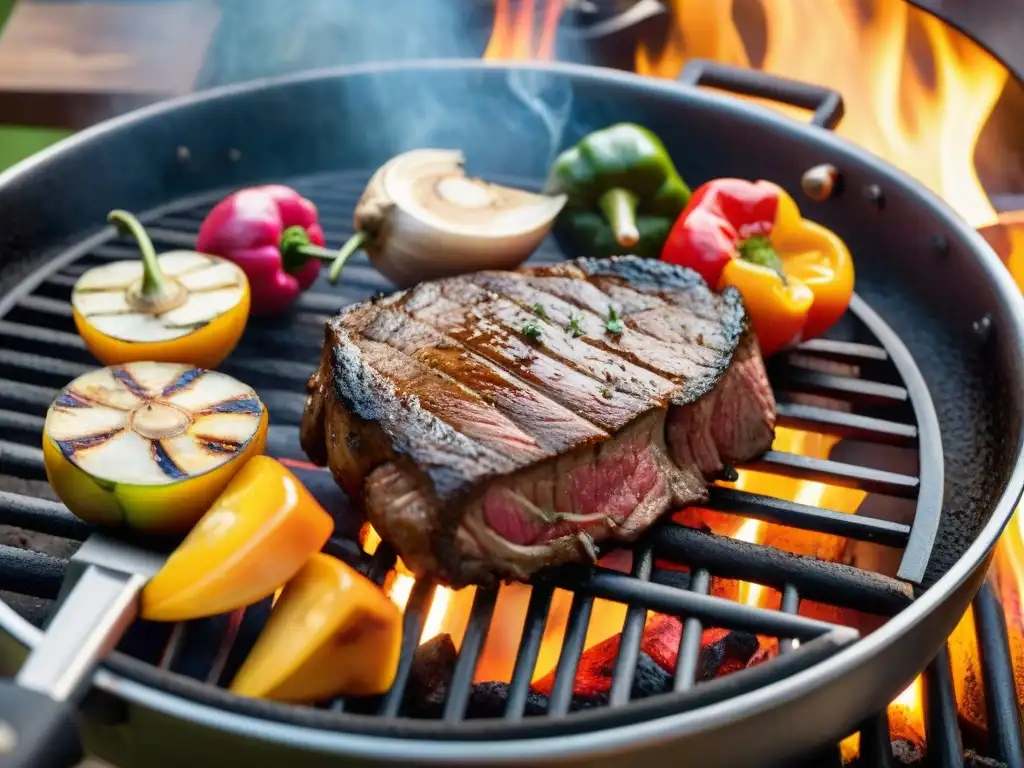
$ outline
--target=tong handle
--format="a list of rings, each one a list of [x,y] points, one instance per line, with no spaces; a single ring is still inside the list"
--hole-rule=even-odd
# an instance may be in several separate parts
[[[137,597],[147,579],[141,575],[122,572],[96,565],[89,565],[82,572],[39,641],[14,679],[0,682],[0,768],[62,768],[74,766],[82,755],[82,749],[75,718],[75,704],[87,688],[97,662],[114,647],[137,615]]]
[[[0,766],[7,768],[39,768],[43,767],[64,768],[76,765],[82,758],[82,748],[75,719],[75,706],[67,701],[56,701],[46,694],[19,686],[13,679],[0,680]]]

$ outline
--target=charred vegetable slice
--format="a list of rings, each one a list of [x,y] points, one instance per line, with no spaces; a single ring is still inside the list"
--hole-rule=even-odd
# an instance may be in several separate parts
[[[215,615],[248,605],[272,594],[294,576],[310,556],[319,551],[333,531],[333,520],[294,475],[276,460],[257,455],[238,472],[209,509],[142,592],[142,616],[149,620],[178,621]]]
[[[74,287],[71,300],[76,327],[91,352],[106,365],[143,360],[189,363],[193,365],[212,368],[220,364],[235,347],[245,327],[250,307],[250,290],[246,275],[238,265],[224,259],[190,251],[176,251],[157,256],[148,235],[136,219],[124,211],[113,211],[109,220],[134,235],[144,258],[140,261],[118,261],[85,272]]]
[[[263,631],[231,685],[232,692],[247,696],[294,702],[313,702],[340,695],[370,695],[383,693],[391,686],[397,669],[402,635],[402,618],[399,610],[377,586],[342,562],[328,555],[318,553],[311,558],[282,592]]]
[[[187,530],[202,515],[232,477],[250,457],[263,452],[269,415],[252,388],[226,375],[181,364],[140,362],[96,370],[78,377],[65,388],[49,408],[44,426],[43,451],[48,480],[64,504],[81,519],[100,524],[124,524],[141,530],[170,533]]]

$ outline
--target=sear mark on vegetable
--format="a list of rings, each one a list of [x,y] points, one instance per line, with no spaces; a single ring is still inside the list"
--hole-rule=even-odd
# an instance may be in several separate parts
[[[131,373],[122,367],[113,367],[112,372],[113,378],[120,383],[133,394],[139,398],[148,399],[149,396],[145,389]]]
[[[205,369],[198,368],[194,368],[185,371],[173,382],[164,388],[161,396],[166,397],[189,387],[207,372]]]
[[[160,441],[155,440],[150,442],[150,448],[154,460],[159,469],[170,478],[176,480],[180,480],[188,477],[188,474],[181,469],[173,460],[167,452]]]

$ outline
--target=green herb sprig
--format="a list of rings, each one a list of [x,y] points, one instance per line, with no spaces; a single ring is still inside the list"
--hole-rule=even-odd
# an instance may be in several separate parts
[[[570,318],[570,320],[565,329],[571,334],[573,338],[579,337],[584,335],[584,331],[581,325],[581,323],[584,318],[583,314],[576,314]]]
[[[623,326],[619,312],[614,306],[609,306],[608,316],[605,321],[605,326],[608,331],[613,334],[621,334],[623,331]]]

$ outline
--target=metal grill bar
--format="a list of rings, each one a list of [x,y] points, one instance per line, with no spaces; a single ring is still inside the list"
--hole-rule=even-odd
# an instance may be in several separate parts
[[[644,583],[620,573],[596,567],[585,575],[567,578],[554,578],[555,584],[576,593],[626,603],[636,602],[651,610],[676,616],[685,615],[698,617],[719,627],[775,636],[789,636],[803,640],[809,640],[839,628],[835,625],[799,616],[789,616],[778,612],[744,605],[728,600],[684,591],[652,582]]]
[[[696,680],[703,629],[703,624],[699,618],[691,616],[685,620],[681,634],[674,685],[675,691],[681,691],[690,689],[696,684]],[[695,595],[706,596],[709,592],[711,580],[709,572],[705,569],[699,569],[694,572],[691,582],[691,590]]]
[[[710,489],[711,502],[716,510],[734,513],[767,522],[864,541],[869,541],[894,547],[904,547],[910,534],[910,526],[878,519],[847,514],[777,498],[717,486]]]
[[[62,504],[41,499],[8,492],[0,492],[0,518],[6,524],[77,541],[83,541],[92,530],[92,526],[84,522],[69,512]]]
[[[978,633],[978,647],[983,673],[987,683],[984,687],[987,720],[989,725],[990,749],[996,758],[1007,764],[1008,768],[1024,768],[1024,749],[1012,663],[1004,615],[995,593],[990,584],[985,582],[974,599],[973,606]]]
[[[399,713],[410,676],[415,651],[419,643],[435,591],[435,586],[427,580],[418,580],[413,587],[403,615],[403,639],[400,660],[392,687],[384,697],[379,713],[386,717],[396,717]]]
[[[956,701],[948,653],[944,647],[928,667],[924,677],[925,723],[928,756],[934,768],[960,768],[963,764],[963,747],[960,735]]]
[[[612,676],[612,686],[610,692],[610,706],[621,706],[629,701],[640,652],[647,612],[642,605],[629,605],[620,639],[619,649]],[[653,550],[650,544],[644,544],[634,555],[632,574],[633,578],[645,583],[650,580],[653,568]]]
[[[880,346],[829,339],[821,338],[803,342],[797,347],[796,352],[812,354],[817,357],[838,362],[858,364],[869,363],[884,363],[889,361],[889,356],[884,347]]]
[[[573,695],[577,670],[583,650],[594,598],[578,591],[573,597],[560,655],[556,668],[555,675],[549,702],[548,715],[561,716],[568,713]]]
[[[531,678],[536,665],[553,596],[553,588],[548,585],[535,585],[532,590],[518,652],[511,680],[505,714],[507,720],[514,721],[522,718],[529,693]]]
[[[804,404],[779,402],[776,407],[780,424],[791,428],[815,431],[827,431],[840,437],[909,447],[917,444],[917,429],[912,425]]]
[[[825,373],[793,367],[785,370],[778,374],[778,385],[782,391],[797,392],[828,397],[839,397],[855,405],[893,407],[905,404],[908,399],[908,393],[903,387],[846,376]]]
[[[456,722],[463,719],[472,688],[473,678],[494,609],[497,596],[497,588],[481,588],[476,591],[468,624],[464,636],[450,686],[444,712],[444,719],[450,722]]]
[[[882,615],[892,615],[911,603],[913,596],[909,586],[897,580],[836,563],[827,563],[815,558],[790,554],[774,548],[721,537],[678,525],[665,525],[654,533],[656,556],[705,568],[718,575],[753,582],[782,590],[787,582],[792,584],[804,598]]]
[[[67,560],[28,550],[0,544],[0,586],[3,590],[38,598],[54,600],[59,592],[67,564]]]
[[[919,478],[871,468],[777,451],[769,451],[760,458],[749,463],[749,468],[803,480],[807,480],[862,490],[866,492],[913,499],[919,490]]]
[[[881,713],[868,721],[861,730],[860,747],[861,762],[874,768],[896,768],[889,733],[889,723],[887,711],[883,709]]]
[[[798,613],[800,602],[800,595],[796,588],[790,583],[785,584],[782,592],[780,609],[787,614],[794,615]],[[779,654],[787,653],[795,649],[794,639],[790,638],[779,638]]]

